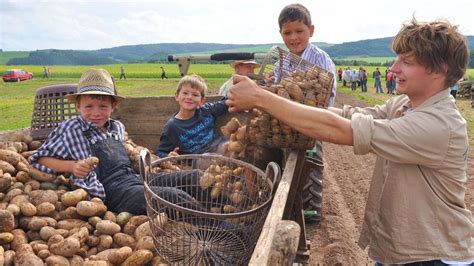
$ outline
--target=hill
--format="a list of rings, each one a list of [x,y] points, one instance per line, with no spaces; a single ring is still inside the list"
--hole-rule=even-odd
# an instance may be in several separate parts
[[[345,42],[341,44],[336,44],[331,46],[324,49],[332,58],[355,57],[394,57],[395,55],[391,50],[391,43],[394,37],[386,37],[375,39],[363,40],[352,42]],[[468,43],[469,49],[474,49],[474,36],[466,36]]]
[[[130,45],[89,51],[81,50],[60,50],[54,49],[31,51],[33,52],[8,52],[0,51],[0,64],[15,65],[84,65],[115,64],[141,62],[149,62],[166,61],[168,55],[197,54],[209,54],[225,52],[243,52],[266,53],[274,44],[284,48],[283,43],[265,44],[229,44],[207,43],[160,43],[154,44]],[[352,42],[345,42],[341,44],[333,44],[320,42],[315,44],[323,49],[335,60],[343,60],[349,57],[392,57],[396,56],[390,51],[390,45],[393,37],[387,37],[385,38],[363,40]],[[474,36],[467,36],[470,49],[474,49]]]

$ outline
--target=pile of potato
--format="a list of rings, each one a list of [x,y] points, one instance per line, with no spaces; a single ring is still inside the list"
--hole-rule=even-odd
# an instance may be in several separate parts
[[[331,83],[332,79],[321,69],[314,67],[307,71],[297,70],[281,80],[278,84],[267,83],[264,89],[283,97],[306,105],[325,108],[331,92]],[[257,109],[252,109],[252,116],[248,121],[248,140],[250,143],[272,148],[285,148],[308,149],[314,145],[314,141],[307,137],[299,133],[280,121],[274,118],[268,114]]]
[[[82,189],[70,190],[68,178],[44,173],[32,168],[26,159],[31,154],[31,150],[37,149],[41,143],[35,142],[28,136],[16,136],[10,141],[0,142],[0,265],[146,265],[158,265],[166,263],[155,251],[149,219],[146,215],[138,215],[134,216],[129,213],[114,213],[109,211],[100,198],[87,199],[87,192]],[[164,226],[168,222],[165,213],[158,215],[153,224]]]

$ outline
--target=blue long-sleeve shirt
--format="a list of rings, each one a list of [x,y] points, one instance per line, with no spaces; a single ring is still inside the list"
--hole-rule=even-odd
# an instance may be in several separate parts
[[[179,154],[199,154],[209,152],[216,150],[218,145],[226,139],[223,137],[218,135],[215,126],[215,118],[228,112],[228,108],[225,104],[225,99],[219,101],[210,103],[206,103],[197,109],[193,117],[186,120],[176,119],[176,113],[168,120],[164,127],[160,139],[160,143],[155,153],[162,158],[167,157],[169,153],[179,146]]]

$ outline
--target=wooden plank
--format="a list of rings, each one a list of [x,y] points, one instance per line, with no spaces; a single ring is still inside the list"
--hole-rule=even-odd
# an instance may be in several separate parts
[[[282,219],[287,203],[293,206],[293,202],[288,202],[288,194],[292,186],[298,185],[293,182],[293,178],[298,169],[297,168],[298,151],[291,151],[288,156],[283,174],[274,197],[273,202],[267,217],[253,254],[251,259],[248,265],[267,265],[269,258],[273,240],[277,230],[277,225]]]

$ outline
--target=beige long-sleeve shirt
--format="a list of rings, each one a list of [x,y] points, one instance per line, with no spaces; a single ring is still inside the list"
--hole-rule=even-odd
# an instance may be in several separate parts
[[[365,211],[365,215],[359,242],[360,247],[364,249],[369,245],[369,256],[376,261],[384,263],[404,263],[440,259],[465,260],[474,258],[474,228],[471,212],[466,208],[464,200],[467,183],[467,174],[468,140],[466,122],[456,108],[454,101],[449,95],[449,90],[444,90],[426,101],[421,105],[412,109],[408,97],[403,95],[388,100],[384,105],[366,108],[356,108],[344,106],[342,116],[351,119],[354,143],[354,152],[358,154],[375,153],[377,157]]]

